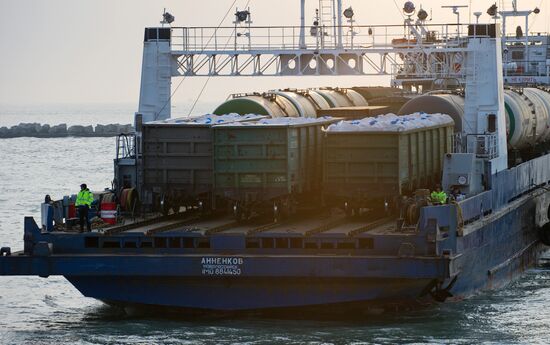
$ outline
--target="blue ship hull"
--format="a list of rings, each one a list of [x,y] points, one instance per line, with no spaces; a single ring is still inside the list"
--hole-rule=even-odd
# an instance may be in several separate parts
[[[392,308],[398,306],[412,307],[431,302],[430,296],[422,293],[434,278],[420,276],[424,268],[418,263],[407,269],[413,274],[406,278],[386,278],[380,277],[364,278],[336,277],[320,278],[299,276],[283,278],[268,277],[254,278],[233,277],[208,279],[203,278],[167,277],[152,279],[148,276],[113,277],[97,276],[84,277],[70,276],[66,277],[83,295],[123,306],[140,304],[193,309],[203,309],[225,311],[306,307],[312,310],[326,310],[328,304],[330,308],[350,310],[377,307]],[[453,299],[465,298],[484,290],[500,288],[517,278],[527,269],[533,266],[547,247],[538,242],[538,234],[531,222],[535,215],[535,200],[528,200],[520,207],[510,210],[494,221],[488,219],[488,224],[462,238],[462,247],[467,248],[460,257],[454,259],[459,266],[456,283],[450,290]],[[398,267],[389,265],[383,269],[390,271]],[[311,257],[306,260],[315,262],[322,259]],[[443,285],[450,284],[450,278],[446,278]],[[288,266],[298,263],[289,260]],[[524,231],[528,226],[532,231]]]
[[[228,229],[210,234],[200,230],[197,223],[151,235],[146,232],[124,232],[113,235],[90,233],[81,234],[41,231],[32,218],[25,218],[25,250],[21,253],[0,257],[0,275],[64,275],[83,295],[121,306],[165,307],[191,311],[222,312],[300,309],[335,311],[423,304],[428,302],[466,298],[484,290],[499,288],[514,280],[535,263],[546,248],[539,240],[539,229],[548,222],[550,199],[547,185],[550,180],[550,156],[546,155],[492,176],[489,190],[457,204],[427,207],[422,209],[418,226],[413,232],[397,232],[385,226],[350,233],[344,224],[329,231],[304,233],[299,226],[281,225],[279,230],[241,234]]]

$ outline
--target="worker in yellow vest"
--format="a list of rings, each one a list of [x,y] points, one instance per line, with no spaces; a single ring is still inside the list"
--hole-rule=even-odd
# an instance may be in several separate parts
[[[432,203],[435,204],[445,204],[447,200],[447,194],[441,189],[441,185],[437,184],[434,191],[430,194],[430,198]]]
[[[81,189],[77,196],[75,204],[78,210],[79,215],[80,227],[80,232],[83,232],[84,221],[85,223],[86,221],[87,231],[91,231],[91,226],[90,222],[88,218],[88,212],[91,205],[93,201],[93,195],[88,189],[86,184],[80,184]]]

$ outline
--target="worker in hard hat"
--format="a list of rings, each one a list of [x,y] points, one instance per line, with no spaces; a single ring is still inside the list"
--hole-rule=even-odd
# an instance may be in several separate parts
[[[93,201],[93,195],[88,189],[86,184],[80,184],[81,189],[77,196],[75,204],[78,210],[79,216],[80,228],[80,232],[83,232],[84,222],[86,222],[87,230],[88,232],[91,231],[91,226],[90,222],[88,218],[88,212],[91,205]]]
[[[442,192],[441,185],[437,184],[434,191],[433,190],[430,196],[431,202],[434,204],[445,204],[447,200],[447,195],[443,190]]]

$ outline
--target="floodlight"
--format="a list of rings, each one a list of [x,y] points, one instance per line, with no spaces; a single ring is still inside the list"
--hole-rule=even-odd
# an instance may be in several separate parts
[[[353,18],[354,14],[354,12],[351,6],[350,7],[344,10],[343,15],[348,19],[349,19]]]
[[[428,18],[428,14],[425,10],[421,8],[418,12],[417,15],[418,19],[422,21],[424,21]]]
[[[492,17],[496,16],[497,14],[498,7],[497,7],[496,3],[494,4],[487,10],[487,14],[491,16]]]
[[[173,15],[168,12],[164,12],[163,15],[163,20],[165,23],[172,24],[170,23],[174,22],[175,18]]]
[[[243,22],[247,20],[250,14],[251,13],[247,10],[243,10],[245,11],[238,11],[235,13],[236,19],[239,22]]]
[[[540,9],[538,7],[534,7],[536,8],[533,10],[533,13],[538,14],[540,13]]]
[[[412,15],[415,11],[415,6],[413,2],[411,1],[406,1],[403,8],[403,12],[408,15]]]
[[[316,19],[315,21],[314,19],[313,24],[310,28],[310,34],[312,37],[316,37],[317,36],[319,32],[318,29],[319,23]]]

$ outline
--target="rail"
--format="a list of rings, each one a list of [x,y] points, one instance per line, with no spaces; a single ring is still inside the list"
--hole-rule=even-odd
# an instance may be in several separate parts
[[[136,158],[136,138],[135,134],[120,134],[117,136],[116,147],[116,160],[128,158]]]
[[[467,32],[467,24],[441,24],[419,25],[413,23],[405,25],[349,25],[340,27],[328,26],[312,26],[304,28],[305,32],[302,41],[301,36],[302,28],[298,26],[255,26],[203,27],[172,27],[171,44],[173,51],[192,52],[200,53],[208,51],[212,52],[277,50],[282,51],[287,50],[292,51],[299,50],[324,49],[347,50],[381,48],[422,46],[431,47],[443,46],[448,47],[459,47],[463,45],[463,38]],[[343,34],[341,43],[332,34],[341,28]]]

